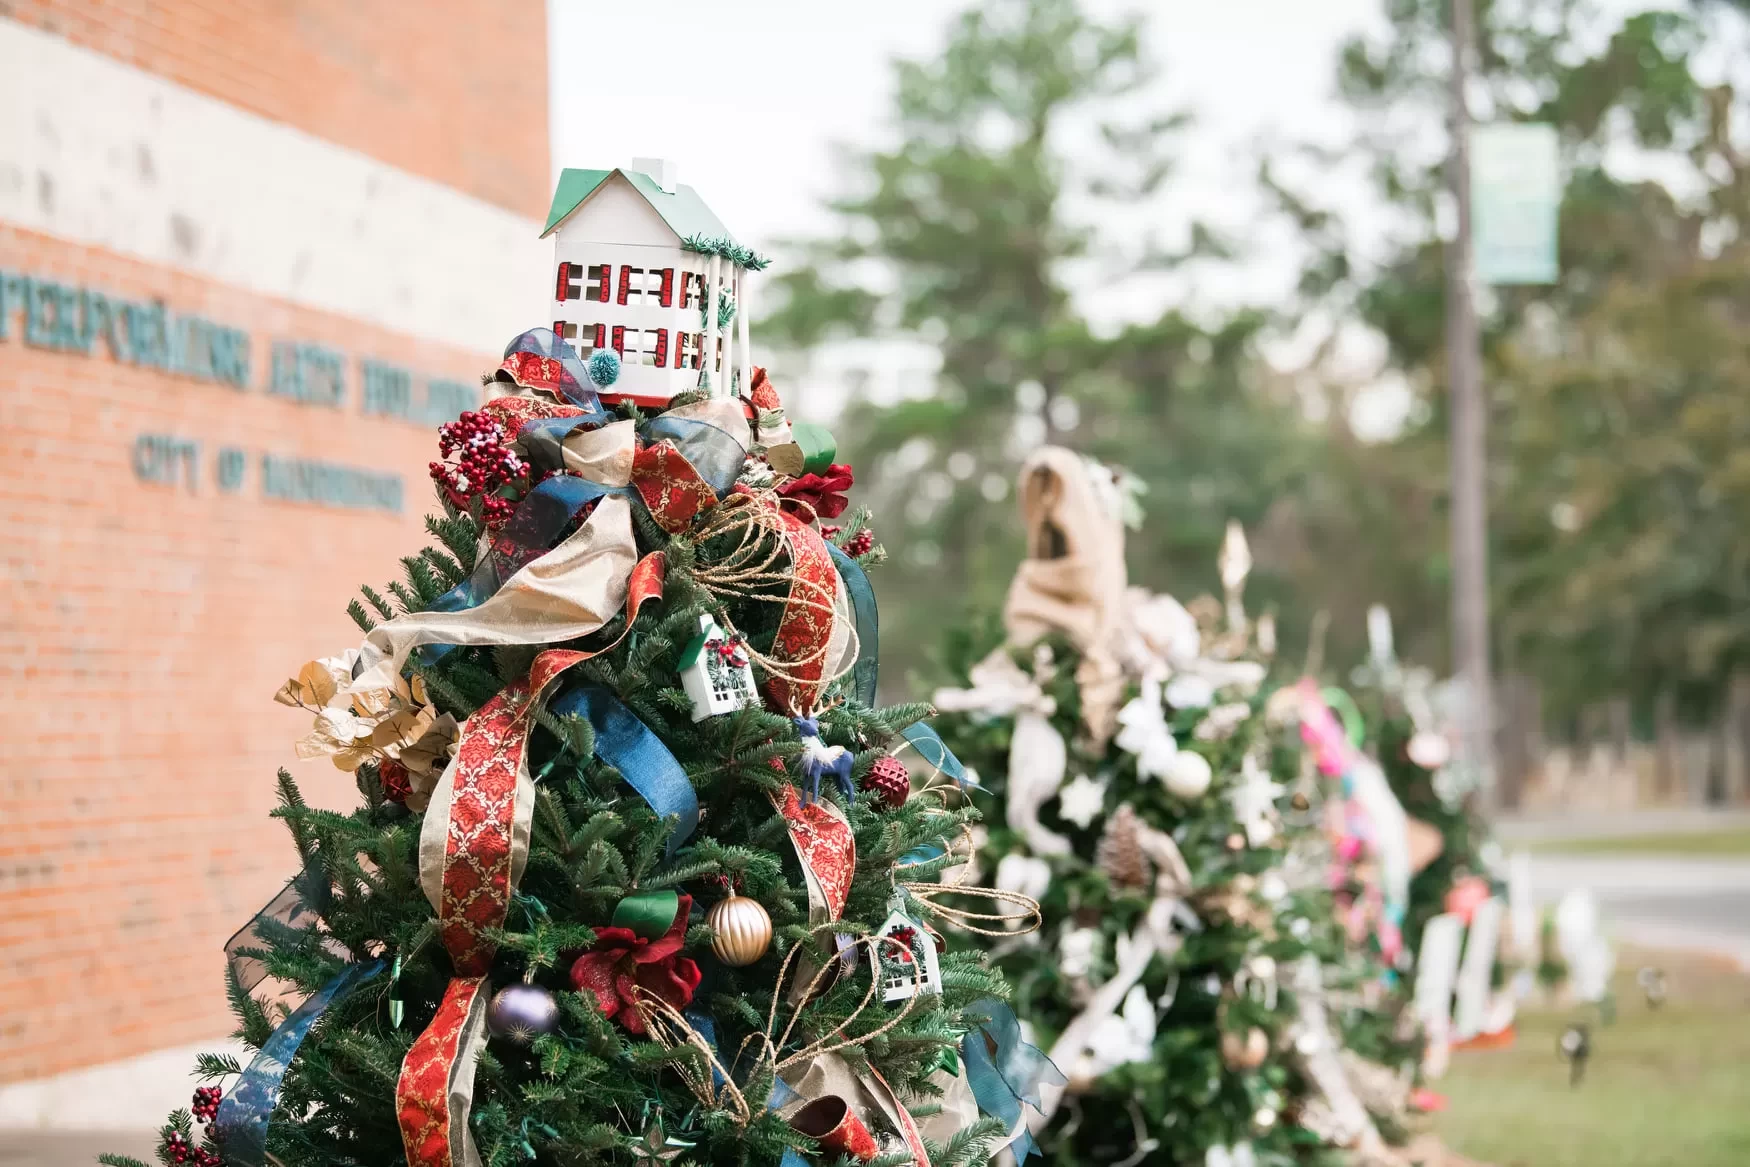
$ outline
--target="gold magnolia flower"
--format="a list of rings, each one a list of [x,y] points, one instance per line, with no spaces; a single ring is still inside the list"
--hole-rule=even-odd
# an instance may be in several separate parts
[[[354,663],[359,653],[355,648],[337,657],[322,658],[306,663],[295,678],[287,680],[274,697],[277,702],[290,706],[316,710],[324,708],[335,702],[340,689],[350,682]]]
[[[295,744],[295,751],[300,760],[330,755],[337,768],[350,773],[357,770],[360,764],[376,755],[371,741],[376,726],[371,719],[361,718],[345,707],[331,707],[318,710],[311,732]]]
[[[331,757],[338,769],[351,773],[370,758],[399,760],[406,767],[417,793],[423,785],[422,806],[448,758],[459,732],[454,718],[432,707],[422,678],[397,677],[390,686],[346,694],[358,652],[351,650],[340,656],[310,661],[275,694],[275,701],[316,713],[311,731],[295,744],[298,758]]]

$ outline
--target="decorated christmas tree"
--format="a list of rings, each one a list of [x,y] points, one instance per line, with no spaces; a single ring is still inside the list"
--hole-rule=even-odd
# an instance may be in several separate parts
[[[1428,670],[1401,664],[1395,654],[1389,612],[1377,606],[1369,611],[1369,658],[1352,676],[1355,712],[1370,749],[1410,822],[1417,870],[1409,885],[1403,932],[1407,949],[1417,951],[1428,920],[1445,911],[1452,891],[1470,879],[1489,876],[1484,850],[1491,836],[1476,806],[1465,768],[1455,760],[1433,675]]]
[[[763,370],[734,371],[652,408],[614,392],[618,354],[599,348],[585,363],[550,329],[517,337],[489,381],[490,401],[442,428],[432,469],[442,511],[426,521],[434,544],[404,558],[404,578],[351,604],[363,645],[303,666],[277,696],[311,719],[296,752],[355,774],[360,802],[350,813],[312,808],[282,770],[279,806],[300,871],[229,946],[228,994],[252,1062],[202,1057],[204,1088],[162,1128],[162,1163],[303,1167],[694,1163],[980,1163],[1018,1131],[1038,1054],[1021,1044],[1002,981],[978,951],[944,941],[977,915],[969,886],[947,907],[938,880],[974,815],[947,774],[959,772],[915,705],[875,709],[877,612],[864,568],[882,558],[859,511],[842,518],[852,477],[818,427],[791,426]],[[1013,897],[992,915],[990,926],[1031,926],[1027,905]],[[921,763],[917,790],[897,751]]]
[[[1296,701],[1263,698],[1273,631],[1250,620],[1241,600],[1250,557],[1236,525],[1219,564],[1227,601],[1205,597],[1190,606],[1126,586],[1123,518],[1135,512],[1124,477],[1064,449],[1042,449],[1023,466],[1018,491],[1030,545],[1007,598],[999,644],[958,632],[945,660],[956,681],[935,694],[944,737],[981,780],[986,823],[981,855],[998,888],[1039,899],[1046,923],[1038,933],[995,940],[991,956],[1014,984],[1016,1010],[1068,1079],[1062,1089],[1047,1086],[1032,1124],[1051,1164],[1278,1164],[1341,1161],[1339,1146],[1380,1153],[1380,1138],[1347,1078],[1327,1010],[1326,969],[1349,959],[1329,896],[1320,784],[1303,761]]]

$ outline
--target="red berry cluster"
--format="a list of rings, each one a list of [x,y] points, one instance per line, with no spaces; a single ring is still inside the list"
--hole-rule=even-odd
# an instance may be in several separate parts
[[[874,546],[874,537],[872,531],[865,527],[844,544],[843,550],[853,558],[862,556],[872,550]]]
[[[482,517],[490,529],[497,530],[514,514],[516,502],[499,494],[506,485],[520,492],[529,485],[530,467],[505,444],[507,433],[495,420],[483,413],[465,410],[456,421],[440,426],[440,452],[448,461],[434,461],[429,464],[431,477],[440,485],[451,504],[466,510],[476,498],[481,502]]]
[[[396,759],[383,759],[379,764],[379,778],[385,799],[404,805],[412,793],[410,777],[405,766]]]
[[[202,1123],[211,1123],[216,1119],[222,1095],[220,1088],[215,1086],[198,1087],[193,1093],[192,1112],[195,1119]]]
[[[189,1164],[193,1167],[224,1167],[222,1157],[205,1148],[192,1147],[187,1140],[180,1132],[173,1131],[166,1137],[163,1150],[168,1161],[174,1164]]]

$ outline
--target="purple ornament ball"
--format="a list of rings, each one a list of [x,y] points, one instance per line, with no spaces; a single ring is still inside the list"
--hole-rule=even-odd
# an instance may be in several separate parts
[[[519,983],[504,987],[494,995],[487,1008],[487,1026],[493,1035],[520,1045],[528,1045],[539,1035],[551,1033],[557,1028],[558,1006],[552,992],[540,986]]]

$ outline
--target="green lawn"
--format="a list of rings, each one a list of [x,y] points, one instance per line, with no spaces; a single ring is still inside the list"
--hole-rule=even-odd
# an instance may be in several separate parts
[[[1653,854],[1684,856],[1750,856],[1750,826],[1725,830],[1564,839],[1558,838],[1533,841],[1527,845],[1534,851],[1570,854]]]
[[[1497,1167],[1740,1167],[1750,1163],[1750,979],[1729,966],[1701,957],[1623,952],[1616,987],[1619,1010],[1614,1025],[1593,1025],[1591,1058],[1582,1084],[1570,1089],[1567,1064],[1556,1055],[1558,1037],[1574,1014],[1540,1007],[1520,1014],[1517,1043],[1508,1050],[1455,1052],[1449,1074],[1434,1086],[1450,1096],[1450,1109],[1440,1117],[1439,1133],[1454,1150]],[[1670,1000],[1658,1011],[1649,1010],[1635,981],[1636,970],[1651,962],[1666,970]]]

